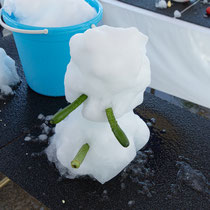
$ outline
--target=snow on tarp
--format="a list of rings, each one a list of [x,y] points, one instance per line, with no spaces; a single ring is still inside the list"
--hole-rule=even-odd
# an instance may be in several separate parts
[[[20,23],[33,26],[48,27],[61,27],[74,25],[82,23],[87,21],[91,19],[96,16],[96,12],[94,8],[89,5],[85,0],[28,0],[4,0],[4,8],[7,13],[11,15],[13,13]]]

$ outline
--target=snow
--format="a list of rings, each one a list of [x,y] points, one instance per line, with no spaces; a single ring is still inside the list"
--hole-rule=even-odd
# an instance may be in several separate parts
[[[146,45],[148,38],[134,27],[128,28],[116,28],[107,26],[102,26],[87,30],[84,34],[77,34],[71,38],[70,42],[71,56],[71,62],[69,63],[65,77],[65,93],[67,101],[72,102],[82,94],[86,94],[88,98],[84,103],[82,112],[84,117],[90,120],[97,121],[106,121],[106,116],[104,110],[107,108],[112,107],[114,113],[117,118],[132,110],[143,101],[143,94],[146,88],[150,83],[150,66],[149,61],[146,55]]]
[[[171,191],[172,195],[176,195],[180,191],[183,186],[184,185],[185,185],[196,191],[201,193],[204,195],[209,196],[210,192],[209,188],[210,186],[208,179],[206,178],[202,172],[196,169],[192,168],[192,166],[187,162],[190,160],[182,156],[179,156],[179,160],[180,159],[185,161],[177,161],[176,164],[177,168],[179,169],[177,173],[176,183],[171,185]]]
[[[136,155],[136,152],[146,144],[149,138],[150,133],[148,128],[144,122],[136,115],[132,111],[126,114],[122,117],[118,119],[118,122],[129,139],[130,143],[129,147],[125,148],[120,145],[113,134],[108,123],[106,122],[100,122],[100,123],[87,120],[82,116],[81,112],[82,106],[72,113],[63,121],[56,126],[55,133],[51,140],[50,146],[46,150],[47,155],[49,160],[55,163],[61,174],[65,173],[68,178],[74,178],[80,175],[88,175],[95,178],[102,184],[108,181],[114,177],[132,161]],[[84,160],[79,169],[75,169],[71,167],[71,162],[82,145],[88,143],[90,148]]]
[[[149,161],[154,158],[154,154],[152,150],[151,149],[143,151],[138,151],[136,156],[134,160],[123,170],[121,174],[121,178],[120,182],[124,184],[120,186],[123,191],[126,187],[124,183],[125,181],[126,183],[126,179],[129,179],[130,186],[133,182],[138,189],[137,193],[140,194],[145,195],[149,198],[151,198],[155,192],[154,189],[155,183],[152,181],[154,181],[155,171],[151,168],[150,167]]]
[[[70,39],[71,59],[65,77],[65,89],[66,99],[71,103],[82,94],[86,94],[88,97],[86,101],[55,127],[55,135],[51,138],[49,147],[46,150],[49,161],[54,162],[61,175],[71,179],[79,176],[88,175],[103,184],[113,178],[129,164],[136,157],[136,152],[144,146],[149,141],[150,132],[143,120],[133,113],[133,109],[143,101],[143,95],[146,88],[150,82],[150,66],[149,61],[146,55],[146,45],[148,38],[135,28],[115,28],[107,26],[102,26],[88,30],[82,34],[77,34]],[[126,148],[121,145],[114,135],[107,120],[105,109],[111,107],[116,117],[119,125],[129,139],[130,145]],[[71,163],[77,153],[84,144],[88,144],[90,148],[83,162],[78,169],[72,168]]]
[[[157,2],[156,1],[155,7],[158,8],[163,9],[167,8],[167,4],[165,0],[161,0]]]
[[[37,119],[42,120],[46,119],[45,118],[45,116],[44,115],[40,113],[37,118]]]
[[[175,10],[174,13],[174,17],[176,18],[180,18],[181,16],[181,12],[177,10]]]
[[[43,133],[47,135],[51,132],[51,128],[44,123],[41,125],[42,133]]]
[[[11,86],[13,86],[20,82],[19,76],[18,76],[15,65],[15,61],[7,55],[4,49],[0,48],[0,93],[3,95],[8,95],[13,94],[13,90],[12,90]]]
[[[50,121],[52,119],[53,115],[49,115],[47,116],[46,116],[45,120],[48,121]]]
[[[33,139],[29,136],[26,136],[24,139],[24,141],[31,141]]]
[[[87,21],[95,17],[96,13],[95,9],[88,4],[85,0],[35,0],[37,1],[31,0],[5,0],[4,4],[4,8],[9,15],[13,13],[20,23],[33,26],[48,27],[61,27],[74,25],[82,23]]]
[[[42,134],[38,136],[38,140],[40,141],[44,141],[47,140],[48,136],[46,134]]]
[[[133,200],[132,200],[128,202],[128,206],[131,207],[133,207],[135,205],[135,201]]]

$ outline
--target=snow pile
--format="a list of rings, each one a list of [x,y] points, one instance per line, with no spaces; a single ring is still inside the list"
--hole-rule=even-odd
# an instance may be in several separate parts
[[[89,175],[93,177],[103,184],[114,177],[132,161],[136,155],[136,152],[146,144],[150,136],[149,130],[145,123],[136,115],[134,115],[132,111],[117,120],[118,122],[128,137],[130,142],[130,146],[126,148],[122,147],[116,139],[112,132],[108,123],[104,122],[98,123],[87,120],[81,115],[81,108],[78,108],[66,118],[66,119],[56,126],[55,133],[49,146],[46,151],[49,160],[55,163],[61,174],[66,176],[69,178],[74,178],[79,175]],[[90,148],[84,160],[79,169],[74,169],[71,167],[71,163],[81,146],[87,143],[89,144]]]
[[[167,8],[167,4],[165,0],[161,0],[157,2],[156,1],[155,7],[158,8],[163,9]]]
[[[8,95],[13,94],[12,88],[9,86],[13,86],[20,82],[19,76],[18,76],[15,65],[15,61],[7,55],[4,49],[0,48],[0,93],[3,95]]]
[[[146,55],[146,44],[148,39],[145,35],[141,33],[135,28],[115,28],[107,26],[102,26],[87,30],[85,33],[73,36],[70,41],[71,57],[71,62],[69,63],[65,77],[65,92],[67,101],[72,102],[82,94],[86,94],[88,98],[84,103],[82,112],[84,117],[90,120],[97,121],[106,121],[105,109],[111,107],[117,119],[118,118],[132,110],[143,101],[143,94],[150,81],[150,66],[149,61]]]
[[[137,116],[133,112],[133,108],[142,103],[144,91],[150,82],[150,68],[149,61],[146,55],[146,49],[147,37],[141,33],[135,28],[115,28],[107,26],[101,26],[87,31],[82,34],[77,34],[71,38],[70,42],[71,56],[71,60],[65,76],[65,93],[68,101],[72,102],[82,94],[86,94],[88,97],[82,105],[74,111],[63,121],[56,126],[54,135],[49,146],[46,151],[49,160],[55,163],[61,174],[71,178],[84,175],[88,175],[98,180],[99,182],[104,183],[111,179],[127,166],[136,156],[136,152],[146,144],[149,138],[150,133],[146,124]],[[130,144],[127,148],[123,147],[117,140],[110,127],[105,112],[105,108],[112,108],[120,127],[124,132],[129,140]],[[71,162],[74,158],[80,149],[85,144],[89,144],[89,150],[80,167],[76,169],[71,167]]]
[[[11,15],[13,13],[20,23],[33,26],[48,27],[61,27],[74,25],[82,23],[87,21],[95,17],[96,13],[95,9],[88,4],[85,0],[28,0],[4,0],[4,8],[7,13]]]

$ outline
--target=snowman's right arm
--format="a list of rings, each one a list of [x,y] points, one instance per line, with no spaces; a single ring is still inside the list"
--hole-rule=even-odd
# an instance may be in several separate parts
[[[87,95],[83,94],[81,96],[76,99],[76,100],[66,107],[55,114],[50,122],[52,124],[56,124],[62,121],[63,120],[73,111],[85,101],[88,97]]]

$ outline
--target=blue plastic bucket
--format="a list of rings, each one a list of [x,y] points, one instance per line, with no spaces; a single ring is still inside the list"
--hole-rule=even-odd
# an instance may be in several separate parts
[[[103,13],[103,9],[100,3],[96,0],[86,0],[90,5],[96,9],[97,15],[92,19],[84,23],[72,26],[52,28],[35,27],[21,24],[17,22],[14,15],[10,16],[2,9],[2,14],[4,22],[9,26],[17,29],[32,30],[40,30],[47,29],[49,33],[45,34],[28,34],[13,32],[13,34],[23,68],[26,80],[31,89],[38,93],[49,96],[64,96],[64,76],[66,71],[67,65],[70,61],[70,56],[69,41],[72,36],[78,33],[82,33],[91,28],[92,24],[97,25],[101,21]]]

